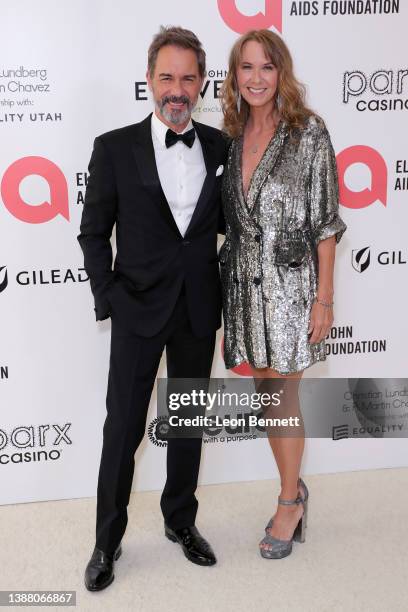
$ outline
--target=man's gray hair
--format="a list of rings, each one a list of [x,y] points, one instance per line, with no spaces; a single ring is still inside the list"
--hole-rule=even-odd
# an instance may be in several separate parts
[[[176,46],[185,49],[191,49],[196,53],[200,76],[204,77],[206,73],[206,55],[201,43],[197,37],[192,31],[175,26],[169,27],[161,26],[160,30],[154,37],[148,51],[148,70],[150,75],[153,76],[157,59],[158,53],[162,47],[170,45]]]

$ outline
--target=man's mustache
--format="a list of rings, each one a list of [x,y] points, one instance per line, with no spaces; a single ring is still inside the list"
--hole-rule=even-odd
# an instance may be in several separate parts
[[[184,95],[180,96],[166,96],[162,98],[162,106],[170,102],[171,103],[178,103],[191,104],[191,101],[187,96]]]

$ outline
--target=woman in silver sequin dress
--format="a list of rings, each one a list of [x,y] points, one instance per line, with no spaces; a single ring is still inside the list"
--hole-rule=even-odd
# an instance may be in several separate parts
[[[335,155],[329,134],[323,120],[304,105],[304,88],[294,77],[290,53],[282,38],[268,30],[257,30],[241,36],[231,50],[228,73],[221,92],[225,131],[232,139],[223,181],[223,206],[226,223],[226,238],[219,255],[223,290],[224,324],[224,356],[226,367],[231,368],[245,362],[249,363],[258,389],[261,382],[291,380],[286,396],[289,400],[288,411],[298,412],[297,388],[304,369],[325,358],[325,339],[333,322],[332,302],[335,247],[347,227],[339,215],[338,184]],[[291,552],[293,539],[303,541],[308,491],[299,474],[304,445],[304,433],[298,437],[287,436],[269,437],[281,477],[281,492],[276,513],[267,527],[267,534],[260,544],[262,557],[281,558]]]

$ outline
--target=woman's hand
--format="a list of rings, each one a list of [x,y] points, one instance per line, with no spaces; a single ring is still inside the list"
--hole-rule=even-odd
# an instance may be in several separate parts
[[[333,323],[333,308],[325,306],[315,301],[312,306],[308,331],[311,335],[308,342],[312,344],[319,342],[325,338],[329,333]]]

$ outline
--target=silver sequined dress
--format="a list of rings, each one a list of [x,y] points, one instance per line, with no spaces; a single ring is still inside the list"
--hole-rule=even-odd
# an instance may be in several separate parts
[[[243,192],[241,160],[243,137],[232,140],[223,179],[223,208],[226,221],[226,238],[219,252],[223,293],[224,339],[224,358],[226,367],[231,368],[245,361],[258,368],[271,367],[284,374],[300,371],[318,361],[325,360],[325,340],[313,345],[308,342],[308,328],[312,304],[317,291],[318,269],[317,243],[335,234],[338,243],[347,227],[339,215],[338,181],[335,155],[327,128],[313,115],[304,129],[294,132],[291,139],[286,121],[281,120],[252,177],[246,199]],[[287,231],[302,230],[306,243],[306,255],[298,268],[275,264],[275,248],[280,229]]]

